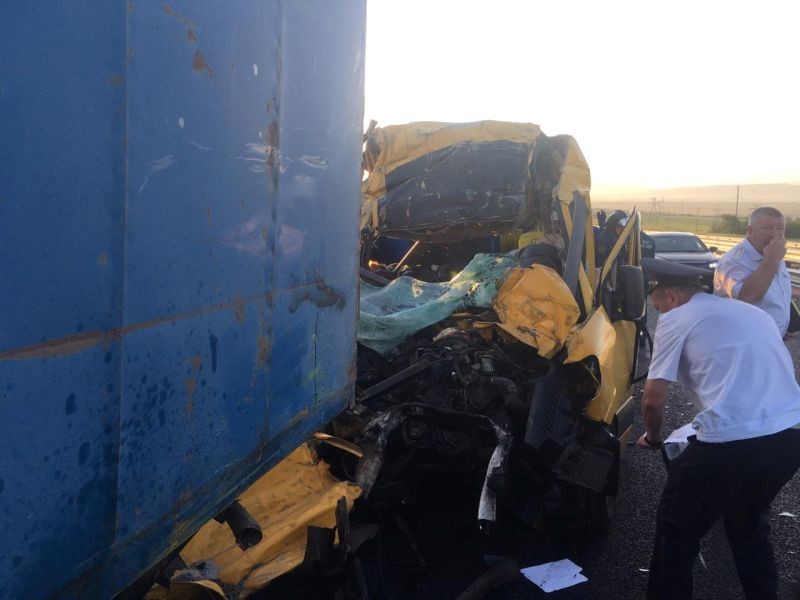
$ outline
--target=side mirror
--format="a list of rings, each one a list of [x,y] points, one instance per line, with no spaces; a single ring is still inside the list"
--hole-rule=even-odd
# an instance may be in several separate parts
[[[644,314],[646,302],[644,290],[644,275],[640,266],[620,265],[617,270],[616,285],[614,290],[606,296],[608,300],[605,307],[612,322],[622,320],[632,321],[641,318]]]
[[[710,252],[715,253],[718,251],[718,247],[716,246],[711,246],[708,248]]]

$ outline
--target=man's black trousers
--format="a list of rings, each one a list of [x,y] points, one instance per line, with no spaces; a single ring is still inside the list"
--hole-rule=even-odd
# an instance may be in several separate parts
[[[748,600],[768,600],[777,598],[777,575],[766,514],[773,499],[784,485],[792,478],[800,465],[800,429],[790,429],[772,435],[724,443],[706,443],[695,440],[669,465],[667,482],[658,508],[655,545],[651,565],[647,599],[689,599],[692,595],[692,567],[699,550],[699,541],[719,517],[723,518],[727,537],[732,550],[738,574]]]

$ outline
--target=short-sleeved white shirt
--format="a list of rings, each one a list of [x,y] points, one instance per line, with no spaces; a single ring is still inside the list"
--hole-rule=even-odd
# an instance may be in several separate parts
[[[796,382],[791,357],[772,318],[762,310],[743,302],[736,302],[699,292],[686,303],[660,316],[656,329],[654,347],[648,378],[682,382],[698,412],[692,424],[700,441],[723,442],[769,435],[797,425],[800,421],[800,388]]]
[[[719,296],[738,297],[745,280],[752,272],[756,270],[763,260],[763,255],[754,248],[746,237],[744,240],[725,253],[718,262],[714,278],[714,293]],[[768,313],[775,321],[782,336],[786,333],[789,323],[792,292],[791,279],[785,263],[781,261],[777,272],[766,293],[755,305]]]

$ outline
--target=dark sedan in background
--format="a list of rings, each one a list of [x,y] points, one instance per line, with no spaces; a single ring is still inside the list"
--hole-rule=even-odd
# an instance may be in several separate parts
[[[715,256],[716,247],[707,247],[701,239],[695,234],[686,232],[647,232],[655,244],[655,254],[657,258],[705,269],[715,270],[719,258]]]

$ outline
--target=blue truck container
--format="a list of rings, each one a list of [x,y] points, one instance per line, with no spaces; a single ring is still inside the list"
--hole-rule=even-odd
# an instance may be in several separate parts
[[[365,0],[326,1],[243,0],[233,3],[204,0],[159,2],[75,0],[70,2],[6,2],[0,5],[0,501],[0,598],[111,597],[175,548],[259,476],[341,410],[353,396],[359,200],[362,131]]]

